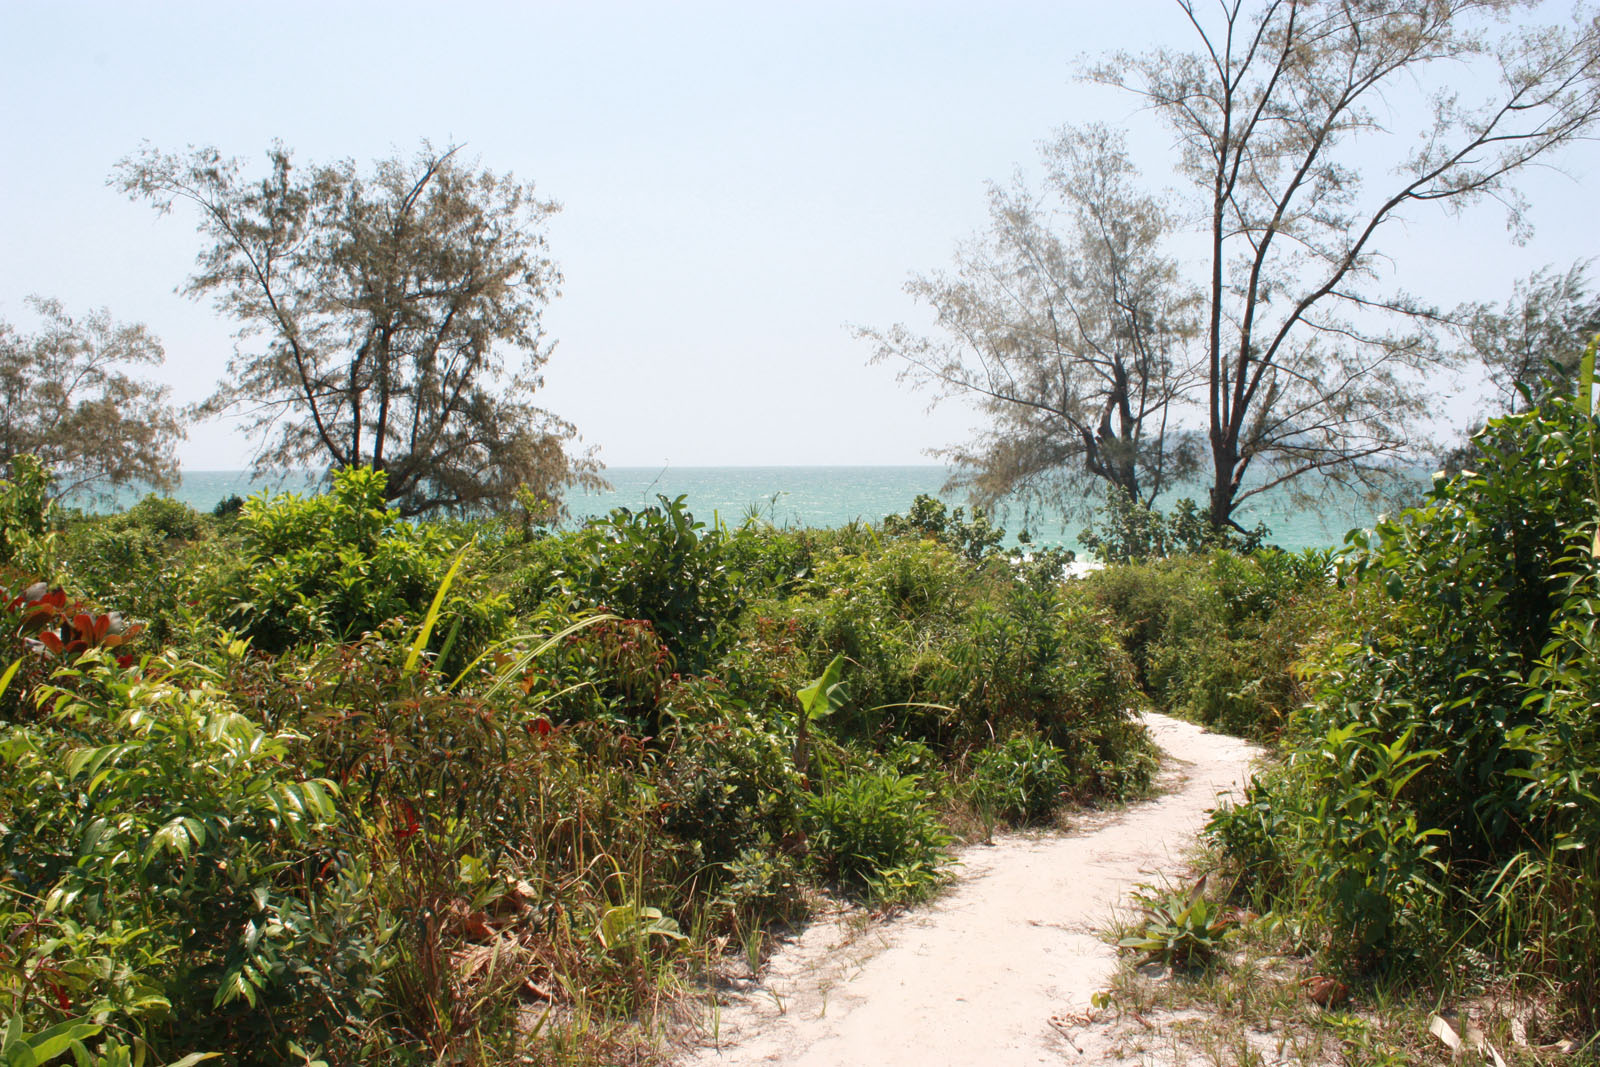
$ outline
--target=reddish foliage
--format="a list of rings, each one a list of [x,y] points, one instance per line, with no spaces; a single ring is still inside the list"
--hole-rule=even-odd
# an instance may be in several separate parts
[[[133,640],[143,629],[142,624],[127,624],[115,613],[97,614],[85,609],[81,602],[69,602],[64,589],[47,589],[43,583],[36,583],[7,600],[7,610],[18,619],[15,634],[35,649],[58,658],[71,659],[92,648],[115,648]],[[118,658],[125,667],[132,663],[131,657],[125,655]]]

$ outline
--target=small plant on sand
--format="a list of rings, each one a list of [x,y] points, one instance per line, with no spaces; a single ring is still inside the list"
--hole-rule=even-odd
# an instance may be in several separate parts
[[[1188,890],[1172,889],[1159,893],[1152,891],[1135,897],[1144,907],[1146,919],[1141,932],[1119,939],[1119,947],[1142,951],[1150,961],[1159,961],[1175,968],[1185,968],[1208,963],[1220,948],[1227,934],[1235,925],[1235,920],[1224,914],[1224,905],[1206,896],[1206,876]]]

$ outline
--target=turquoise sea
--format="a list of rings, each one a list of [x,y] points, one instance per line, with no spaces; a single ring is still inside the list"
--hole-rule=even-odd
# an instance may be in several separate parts
[[[904,512],[919,493],[938,494],[947,476],[944,467],[928,466],[733,467],[610,468],[603,472],[614,488],[609,492],[572,495],[567,501],[573,525],[621,506],[635,509],[656,503],[657,495],[684,496],[691,511],[709,525],[715,518],[734,525],[753,514],[780,526],[836,527],[856,520],[875,521],[891,513]],[[1286,496],[1263,494],[1262,504],[1247,511],[1243,524],[1267,523],[1273,543],[1292,549],[1338,545],[1351,528],[1372,525],[1379,508],[1348,493],[1335,499],[1320,512],[1291,509]],[[307,473],[254,482],[246,471],[184,471],[181,488],[173,495],[198,510],[208,511],[229,495],[247,497],[262,490],[315,491],[317,480]],[[1076,547],[1083,520],[1064,523],[1058,519],[1036,524],[1030,532],[1035,543]],[[1020,524],[1020,511],[1001,518],[1013,543]],[[1203,486],[1171,494],[1204,499]],[[942,496],[952,507],[964,503],[958,494]]]

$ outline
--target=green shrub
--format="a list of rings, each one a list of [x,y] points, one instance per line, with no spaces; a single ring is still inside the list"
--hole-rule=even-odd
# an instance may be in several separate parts
[[[0,740],[3,879],[10,904],[0,916],[6,941],[25,953],[0,975],[0,999],[37,1027],[80,1013],[106,1020],[112,1034],[143,1039],[167,1058],[203,1051],[226,1051],[240,1062],[283,1062],[287,1042],[341,1026],[369,1007],[373,943],[320,941],[310,920],[327,886],[318,873],[329,854],[337,793],[331,781],[302,776],[288,760],[292,738],[264,731],[241,714],[200,667],[172,659],[152,663],[144,673],[124,672],[92,652],[36,694],[51,714],[35,726],[8,728]],[[24,976],[46,974],[51,997],[25,996]]]
[[[1106,617],[1083,593],[1017,568],[1001,557],[977,565],[934,541],[895,540],[867,554],[838,554],[820,561],[792,598],[756,603],[745,626],[749,645],[774,658],[773,672],[798,689],[836,655],[847,658],[848,698],[826,723],[833,736],[887,749],[907,740],[925,743],[946,759],[955,759],[994,736],[1030,731],[1062,750],[1071,773],[1074,798],[1131,794],[1147,784],[1153,763],[1145,733],[1129,714],[1136,697],[1131,666]]]
[[[942,880],[938,869],[948,858],[944,850],[949,843],[916,780],[887,770],[861,770],[827,781],[820,792],[808,798],[804,816],[813,857],[826,877],[875,899],[914,899],[930,892]]]
[[[722,546],[728,571],[743,575],[748,596],[772,595],[781,596],[792,594],[808,576],[830,541],[833,531],[806,528],[780,529],[748,521],[729,535]]]
[[[1600,841],[1600,718],[1596,718],[1595,545],[1597,503],[1596,420],[1586,407],[1557,396],[1536,411],[1493,421],[1476,438],[1481,470],[1437,481],[1427,504],[1384,523],[1358,541],[1349,566],[1358,581],[1342,639],[1331,642],[1316,667],[1317,698],[1290,724],[1288,761],[1281,772],[1262,778],[1246,807],[1218,815],[1213,832],[1258,864],[1276,859],[1285,897],[1325,919],[1331,944],[1351,947],[1357,963],[1438,957],[1439,943],[1498,950],[1511,972],[1538,975],[1567,992],[1569,1006],[1592,1025],[1594,1002],[1576,993],[1600,976],[1600,930],[1592,893],[1578,888],[1593,871],[1592,851]],[[1264,809],[1282,830],[1273,849],[1260,849]]]
[[[52,476],[48,468],[32,455],[17,455],[9,461],[9,478],[0,479],[0,566],[7,566],[32,578],[50,578],[53,567],[55,509],[50,496]]]
[[[936,541],[973,562],[977,562],[996,552],[1005,535],[1004,529],[993,525],[983,507],[974,507],[971,520],[966,520],[964,508],[956,507],[952,513],[939,498],[919,493],[906,515],[893,514],[884,518],[881,528],[885,537],[914,537]]]
[[[207,525],[204,517],[188,505],[175,499],[155,494],[149,494],[122,514],[120,526],[145,530],[167,541],[192,541],[204,535]]]
[[[1262,547],[1269,532],[1263,523],[1248,531],[1214,527],[1191,498],[1177,500],[1168,516],[1148,504],[1133,500],[1121,493],[1111,492],[1102,508],[1096,509],[1090,528],[1080,531],[1079,540],[1101,563],[1110,565],[1135,563],[1175,556],[1201,554],[1218,549],[1248,554]]]
[[[394,618],[420,621],[460,547],[440,526],[406,524],[386,505],[383,473],[359,467],[336,472],[328,493],[303,498],[294,494],[258,495],[250,500],[237,519],[238,557],[221,561],[199,580],[200,595],[218,623],[252,639],[256,648],[277,654],[303,642],[352,640]],[[504,630],[510,619],[510,599],[479,582],[469,568],[452,586],[431,646],[443,654],[442,670],[457,670]]]
[[[606,519],[594,521],[569,537],[548,540],[521,574],[519,601],[526,609],[549,598],[634,619],[647,619],[684,672],[699,672],[713,660],[732,634],[743,603],[742,576],[729,568],[724,548],[729,536],[720,529],[708,531],[685,507],[683,497],[672,500],[660,496],[660,505],[635,511],[618,507]]]
[[[807,881],[802,863],[794,850],[783,847],[782,843],[764,839],[746,847],[723,865],[719,888],[719,899],[726,904],[737,923],[791,922],[804,914],[808,904],[806,893]]]
[[[978,753],[973,762],[973,786],[977,805],[1003,818],[1020,823],[1036,822],[1048,819],[1061,804],[1073,784],[1070,770],[1060,749],[1031,736],[1017,735],[998,745]]]
[[[939,884],[947,844],[929,795],[958,789],[950,770],[991,734],[1028,734],[1054,779],[1016,771],[1022,799],[1116,795],[1149,778],[1149,745],[1128,710],[1133,673],[1101,610],[1051,571],[998,558],[975,527],[950,544],[918,533],[884,539],[862,524],[836,531],[704,530],[674,500],[567,535],[481,523],[406,524],[384,506],[381,473],[344,471],[320,497],[260,496],[223,521],[153,498],[121,515],[75,522],[61,539],[69,580],[88,600],[47,588],[55,650],[36,625],[40,590],[0,602],[0,650],[22,659],[2,711],[0,805],[0,1010],[22,1010],[21,1034],[74,1033],[89,1051],[147,1039],[156,1058],[213,1049],[233,1062],[509,1062],[596,1040],[590,1027],[649,1017],[683,931],[742,934],[802,910],[807,882],[825,878],[879,903],[917,898]],[[112,661],[108,606],[145,614],[156,624]],[[528,996],[552,1007],[540,1049],[527,1047]],[[440,617],[419,625],[449,573]],[[521,616],[513,633],[505,590],[516,591]],[[591,620],[601,604],[624,615]]]
[[[660,787],[664,811],[663,828],[682,842],[696,868],[706,864],[726,865],[758,848],[770,849],[791,838],[798,829],[802,793],[800,777],[793,763],[794,732],[769,722],[748,707],[722,683],[692,677],[673,684],[665,698],[672,722],[660,768]]]
[[[1314,551],[1292,554],[1266,548],[1247,556],[1225,551],[1108,568],[1090,575],[1084,585],[1116,618],[1146,694],[1157,709],[1247,737],[1273,738],[1306,695],[1297,667],[1307,648],[1338,614],[1338,595],[1329,578],[1331,553]]]
[[[148,624],[152,638],[165,644],[184,642],[186,651],[200,653],[205,641],[195,639],[192,572],[227,552],[208,543],[212,530],[208,520],[180,502],[151,494],[124,513],[80,519],[67,527],[61,539],[60,560],[68,583],[103,605]]]

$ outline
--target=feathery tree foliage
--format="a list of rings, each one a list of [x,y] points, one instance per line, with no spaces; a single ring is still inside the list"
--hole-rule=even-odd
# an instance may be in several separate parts
[[[349,160],[297,169],[283,144],[272,146],[267,176],[248,181],[239,163],[207,147],[176,156],[148,148],[118,165],[112,180],[133,198],[148,200],[163,214],[181,200],[199,210],[199,230],[208,240],[185,292],[210,297],[240,324],[241,345],[213,396],[199,407],[203,415],[241,409],[252,431],[268,437],[257,457],[257,469],[372,467],[387,473],[388,498],[404,515],[474,509],[512,500],[521,486],[553,506],[567,484],[596,484],[598,465],[591,456],[570,453],[576,429],[530,402],[550,351],[540,319],[561,278],[546,252],[544,222],[558,206],[535,196],[532,185],[462,164],[454,147],[440,152],[425,143],[412,159],[385,159],[364,173]]]
[[[1239,0],[1178,0],[1178,11],[1195,33],[1196,50],[1115,54],[1087,72],[1090,79],[1135,93],[1171,127],[1181,146],[1179,164],[1208,237],[1204,324],[1207,425],[1212,471],[1209,518],[1215,526],[1232,525],[1237,506],[1256,494],[1316,472],[1324,486],[1380,479],[1413,444],[1433,398],[1425,378],[1444,358],[1430,337],[1435,312],[1392,285],[1385,275],[1395,229],[1411,210],[1436,206],[1455,211],[1488,197],[1506,205],[1513,226],[1522,227],[1524,202],[1511,182],[1523,169],[1593,131],[1600,116],[1600,18],[1590,9],[1577,11],[1570,25],[1531,25],[1507,19],[1537,4],[1525,0]],[[1358,154],[1387,150],[1393,170],[1357,169]],[[1417,102],[1418,86],[1433,93]]]
[[[44,323],[38,333],[22,334],[0,321],[0,466],[26,453],[36,456],[52,472],[51,493],[55,496],[104,496],[117,487],[132,484],[160,488],[176,486],[178,470],[174,447],[185,436],[182,422],[167,400],[169,389],[134,377],[132,368],[161,365],[165,357],[161,344],[142,324],[116,323],[104,308],[77,319],[67,314],[60,301],[35,297],[27,301]]]
[[[1099,125],[1063,129],[1042,152],[1049,172],[1043,192],[1035,192],[1019,177],[1010,187],[990,186],[988,230],[957,248],[954,273],[914,276],[906,290],[934,311],[941,334],[930,338],[905,327],[857,331],[876,345],[875,361],[897,362],[902,379],[933,390],[936,399],[971,399],[989,420],[974,441],[939,453],[956,468],[950,488],[966,487],[981,505],[1020,496],[1028,506],[1074,512],[1097,486],[1145,505],[1174,477],[1193,469],[1197,443],[1172,423],[1173,405],[1195,381],[1186,345],[1195,334],[1197,300],[1179,284],[1177,266],[1161,249],[1174,221],[1158,200],[1142,190],[1121,134]]]

